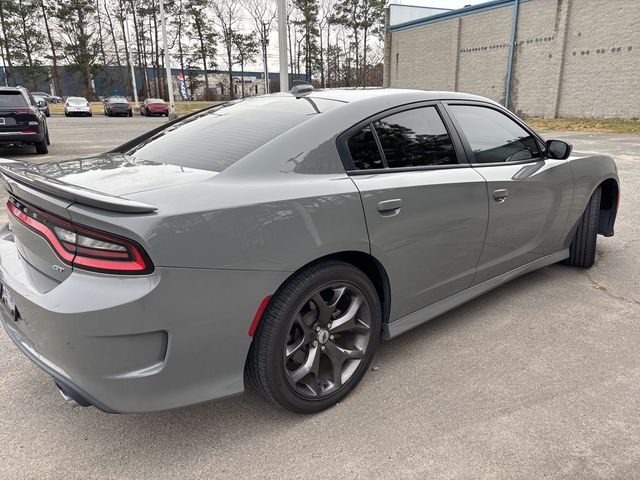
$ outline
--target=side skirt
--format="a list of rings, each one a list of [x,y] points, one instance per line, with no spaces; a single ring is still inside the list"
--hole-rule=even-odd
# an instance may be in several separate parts
[[[565,249],[556,253],[544,257],[471,287],[387,324],[383,325],[382,339],[388,340],[404,333],[416,327],[485,293],[517,277],[530,272],[561,261],[569,257],[569,249]]]

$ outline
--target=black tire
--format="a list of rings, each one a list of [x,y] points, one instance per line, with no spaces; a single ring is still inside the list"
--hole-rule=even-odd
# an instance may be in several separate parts
[[[49,145],[51,144],[49,135],[48,128],[45,135],[46,144]]]
[[[68,117],[71,115],[67,112],[65,112],[65,116]]]
[[[580,219],[573,239],[570,246],[570,255],[565,263],[569,265],[578,267],[589,268],[595,263],[596,255],[597,233],[599,220],[601,197],[601,189],[599,186],[594,192]]]
[[[381,309],[377,291],[368,277],[361,271],[348,263],[337,261],[330,261],[313,266],[298,273],[281,286],[269,303],[256,330],[247,361],[247,370],[252,381],[260,391],[276,404],[295,413],[315,413],[335,405],[345,397],[355,388],[367,371],[379,341],[381,329]],[[320,333],[315,338],[313,347],[318,358],[318,366],[324,361],[330,372],[333,365],[328,352],[337,345],[343,348],[351,348],[360,352],[362,356],[345,357],[351,359],[348,369],[343,369],[347,363],[343,358],[340,370],[340,384],[327,388],[329,382],[314,373],[317,390],[327,389],[315,398],[301,394],[292,383],[286,352],[296,318],[303,319],[298,314],[309,304],[314,293],[331,290],[335,285],[345,285],[353,290],[361,301],[353,317],[361,330],[364,318],[368,319],[368,333],[361,348],[340,344],[344,339],[348,339],[351,332],[336,333],[327,340],[331,325],[326,328],[324,341],[320,341]],[[303,346],[298,353],[307,357],[302,363],[309,363],[311,347],[305,351]],[[334,311],[333,322],[339,323],[335,313],[345,314],[342,310]],[[311,344],[311,340],[301,340],[300,345]],[[313,333],[315,324],[311,323],[307,330]],[[347,378],[343,381],[341,375],[348,370]],[[319,307],[315,312],[320,320],[321,314]],[[355,299],[345,295],[347,302]],[[307,311],[306,315],[314,315],[314,311]]]
[[[36,151],[39,154],[47,154],[48,152],[48,147],[46,138],[39,142],[35,143]]]
[[[48,119],[49,118],[51,114],[48,112],[46,112],[45,115]]]
[[[88,117],[92,117],[92,113],[90,113],[89,112]]]

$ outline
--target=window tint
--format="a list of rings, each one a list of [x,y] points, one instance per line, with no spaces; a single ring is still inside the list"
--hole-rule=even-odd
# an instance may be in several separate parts
[[[372,132],[369,125],[349,139],[348,146],[354,164],[357,169],[363,169],[384,168],[381,156]]]
[[[464,133],[475,155],[475,163],[487,163],[529,160],[540,156],[538,146],[534,137],[507,116],[493,109],[479,106],[452,105],[448,107],[453,113]]]
[[[4,91],[0,91],[0,108],[5,108],[24,107],[28,106],[21,92],[16,90],[17,91],[10,91],[6,90]]]
[[[169,126],[125,152],[133,161],[149,161],[220,172],[234,163],[280,135],[309,119],[340,104],[339,102],[315,98],[296,99],[293,95],[254,97],[227,103],[187,118]]]
[[[414,109],[389,116],[374,123],[375,129],[380,141],[388,167],[393,168],[456,164],[457,160],[451,140],[435,107],[423,107]]]

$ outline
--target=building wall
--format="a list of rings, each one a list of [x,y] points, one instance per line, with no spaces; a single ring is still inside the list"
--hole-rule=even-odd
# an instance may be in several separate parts
[[[521,115],[538,117],[575,116],[613,118],[640,118],[640,1],[633,0],[521,0],[518,18],[509,101],[509,108]],[[473,8],[425,20],[422,24],[394,28],[387,34],[385,79],[387,86],[462,91],[486,96],[504,104],[514,8],[512,2],[498,0],[485,7]]]

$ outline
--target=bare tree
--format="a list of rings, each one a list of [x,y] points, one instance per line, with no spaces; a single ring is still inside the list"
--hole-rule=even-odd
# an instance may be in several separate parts
[[[218,0],[213,4],[214,22],[220,30],[220,34],[225,50],[228,70],[229,90],[229,100],[234,98],[233,76],[232,73],[234,63],[235,40],[235,36],[238,32],[238,29],[242,19],[240,13],[240,4],[232,0]]]
[[[254,24],[254,28],[257,33],[259,42],[262,48],[263,71],[265,72],[265,93],[268,93],[268,65],[267,48],[269,44],[269,36],[274,27],[275,22],[277,15],[277,9],[274,0],[243,0],[243,5],[246,11],[250,16]]]

